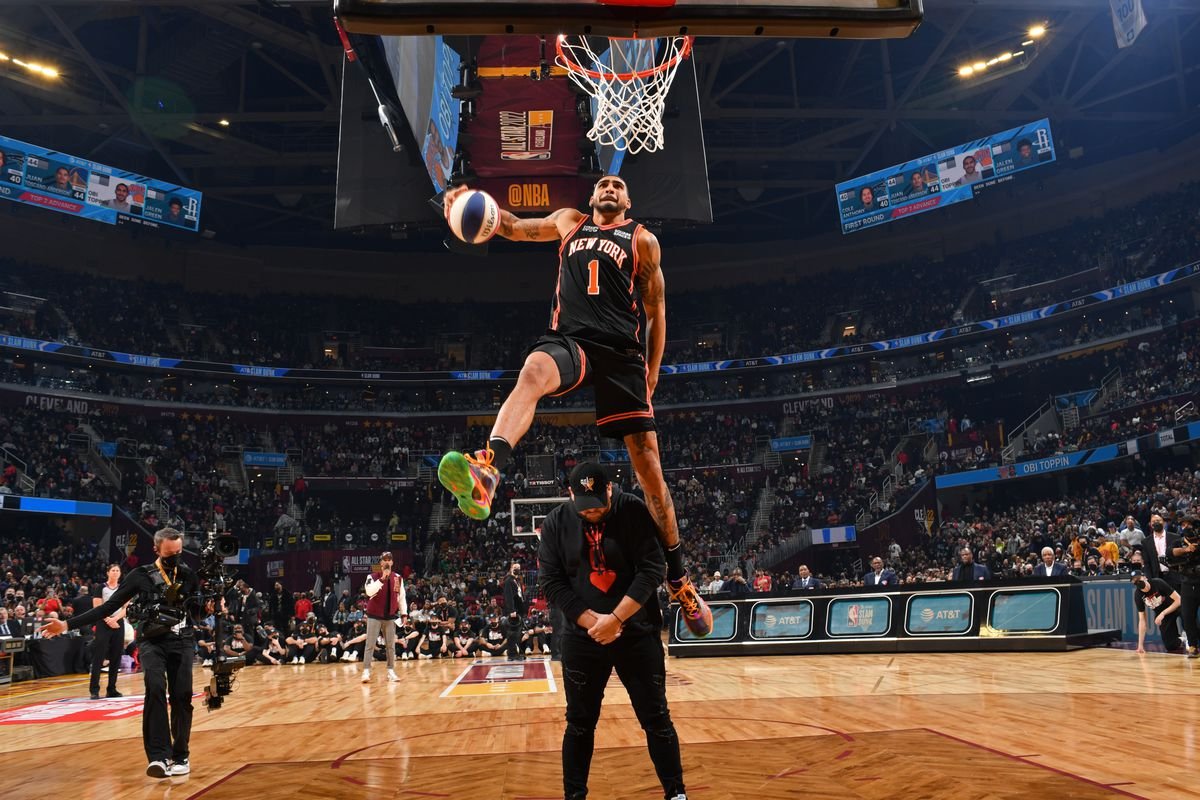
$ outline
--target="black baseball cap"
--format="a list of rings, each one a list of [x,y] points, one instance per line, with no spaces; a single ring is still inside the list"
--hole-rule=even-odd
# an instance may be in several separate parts
[[[608,502],[608,489],[610,482],[608,476],[599,464],[592,462],[582,462],[573,469],[569,478],[569,488],[573,494],[573,506],[577,512],[606,506]]]

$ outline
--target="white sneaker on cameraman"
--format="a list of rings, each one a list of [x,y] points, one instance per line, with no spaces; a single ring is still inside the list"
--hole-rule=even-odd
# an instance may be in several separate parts
[[[398,682],[400,679],[398,675],[393,670],[389,669],[387,673],[387,678],[389,682]]]
[[[542,653],[546,654],[551,652],[551,650],[549,646],[544,644],[542,647]]]
[[[306,658],[302,656],[299,659],[298,664],[302,665],[306,664]]]
[[[213,666],[212,665],[212,659],[206,659],[204,660],[203,660],[201,665],[205,667]]]
[[[146,772],[147,776],[160,779],[168,777],[170,773],[170,766],[164,761],[156,761],[149,762]]]
[[[171,777],[187,775],[190,773],[190,766],[188,758],[181,761],[173,761],[170,766],[169,773]]]
[[[370,670],[363,670],[361,677],[361,682],[366,683],[370,682]]]

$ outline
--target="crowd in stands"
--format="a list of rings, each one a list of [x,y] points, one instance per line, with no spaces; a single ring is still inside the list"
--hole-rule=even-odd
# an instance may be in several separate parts
[[[816,393],[850,389],[868,391],[900,384],[957,378],[964,370],[979,371],[1027,359],[1122,336],[1147,335],[1176,326],[1185,294],[1180,290],[1100,315],[1083,313],[1060,322],[1048,321],[1017,331],[1001,330],[943,348],[887,352],[862,360],[836,361],[787,369],[778,367],[739,373],[702,373],[663,377],[654,395],[656,407],[704,405],[722,401],[811,396]],[[25,357],[0,365],[0,382],[202,407],[319,411],[354,413],[490,412],[498,409],[512,383],[464,381],[374,387],[267,382],[228,379],[134,374],[114,368],[77,367]],[[586,387],[563,398],[545,399],[541,405],[548,410],[568,410],[593,406],[592,390]]]
[[[986,243],[973,252],[941,261],[922,259],[808,276],[800,280],[671,295],[672,340],[667,362],[752,357],[902,336],[947,327],[1062,298],[1019,292],[1018,308],[984,281],[1004,277],[1003,286],[1035,284],[1096,268],[1105,287],[1180,265],[1195,256],[1200,227],[1186,200],[1194,188],[1185,186],[1093,219],[1082,219],[1050,233],[1008,243]],[[407,305],[401,315],[393,302],[369,299],[269,294],[256,296],[180,293],[167,286],[73,273],[68,277],[52,269],[0,261],[0,277],[15,290],[47,300],[31,314],[15,314],[2,321],[4,332],[125,352],[280,366],[410,369],[510,369],[519,365],[523,351],[545,323],[545,299],[506,305],[501,313],[477,303]]]
[[[0,477],[0,493],[25,494],[63,499],[107,502],[112,500],[115,489],[94,471],[95,464],[89,462],[85,435],[82,449],[70,437],[78,432],[78,421],[73,417],[51,414],[28,408],[0,408],[0,445],[3,449],[4,470]]]

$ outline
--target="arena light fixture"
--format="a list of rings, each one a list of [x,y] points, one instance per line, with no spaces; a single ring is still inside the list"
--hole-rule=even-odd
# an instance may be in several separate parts
[[[222,118],[218,122],[219,125],[223,127],[229,127],[231,122],[227,119]]]
[[[1020,43],[1022,47],[1027,47],[1032,45],[1035,43],[1033,39],[1028,39]]]
[[[1028,31],[1028,36],[1032,39],[1038,39],[1046,33],[1046,27],[1042,23],[1031,27]]]
[[[960,77],[969,77],[975,73],[974,66],[966,65],[957,70]]]
[[[982,61],[977,61],[972,66],[976,72],[980,72],[986,70],[987,64]]]
[[[14,64],[22,67],[28,71],[41,76],[52,79],[59,77],[59,73],[55,68],[43,65],[36,62],[31,62],[16,58],[6,59]]]

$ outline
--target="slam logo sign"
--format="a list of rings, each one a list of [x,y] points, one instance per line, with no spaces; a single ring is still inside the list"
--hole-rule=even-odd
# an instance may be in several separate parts
[[[970,630],[972,622],[972,597],[965,592],[945,595],[917,596],[910,598],[907,617],[907,632],[912,635],[932,635],[963,634]]]
[[[890,626],[890,619],[891,602],[885,598],[859,599],[834,599],[829,605],[829,634],[835,636],[877,636],[886,634]]]
[[[756,639],[804,638],[810,635],[812,626],[812,604],[806,601],[792,603],[770,604],[756,604],[753,610],[751,624],[751,636]]]

